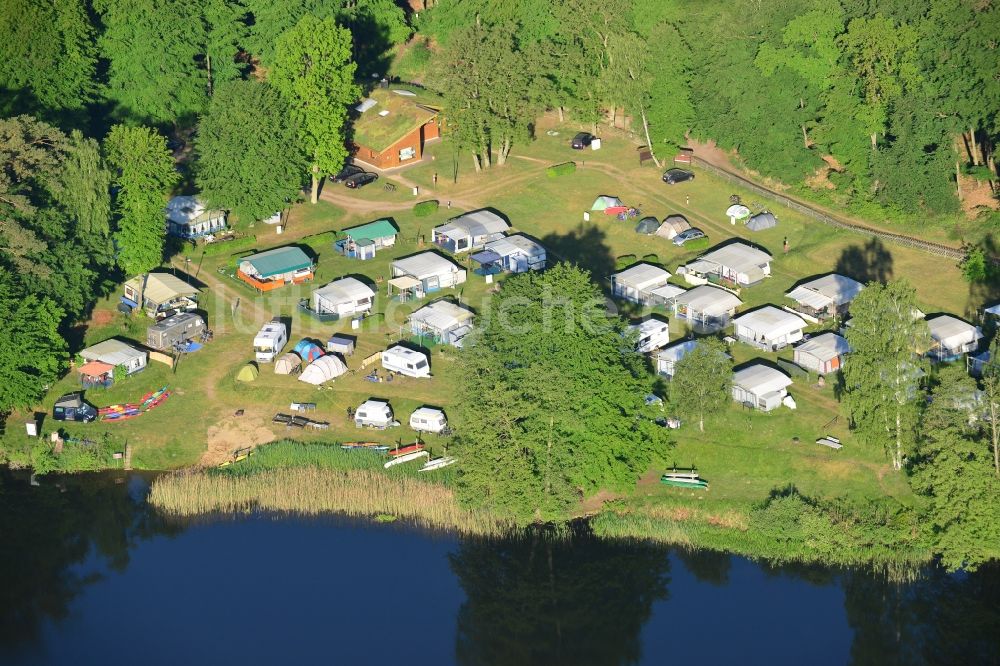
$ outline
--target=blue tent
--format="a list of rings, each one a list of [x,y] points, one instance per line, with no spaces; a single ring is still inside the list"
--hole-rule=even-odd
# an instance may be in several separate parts
[[[293,350],[304,362],[309,363],[319,358],[324,355],[323,349],[314,341],[307,339],[303,339],[296,344]]]

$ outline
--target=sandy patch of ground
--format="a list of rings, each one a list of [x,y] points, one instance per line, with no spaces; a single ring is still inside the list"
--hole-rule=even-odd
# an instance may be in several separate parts
[[[236,416],[229,414],[219,420],[217,424],[209,427],[207,434],[207,449],[198,463],[203,466],[216,466],[231,459],[235,450],[247,447],[255,447],[275,440],[276,436],[273,431],[262,422],[264,416],[252,414],[249,410],[242,416]]]

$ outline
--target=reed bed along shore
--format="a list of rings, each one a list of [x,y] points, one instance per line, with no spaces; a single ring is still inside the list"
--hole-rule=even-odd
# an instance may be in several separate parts
[[[148,502],[165,513],[180,516],[193,516],[219,512],[247,512],[258,510],[315,515],[326,513],[340,513],[357,517],[393,516],[429,528],[454,530],[464,534],[501,535],[512,527],[484,513],[469,511],[459,506],[453,492],[445,486],[399,475],[390,475],[371,469],[337,469],[307,466],[264,470],[251,474],[222,474],[209,471],[187,471],[159,477],[152,486]]]

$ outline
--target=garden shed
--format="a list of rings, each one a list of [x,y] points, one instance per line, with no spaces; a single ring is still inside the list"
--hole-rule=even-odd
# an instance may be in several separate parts
[[[927,355],[938,361],[948,361],[955,360],[967,353],[976,351],[983,336],[981,329],[963,320],[948,314],[940,314],[926,319],[933,345]]]
[[[456,254],[482,248],[489,242],[501,238],[510,226],[503,218],[489,210],[483,209],[470,212],[450,220],[432,230],[432,242],[445,250]]]
[[[799,304],[796,309],[805,315],[821,320],[836,316],[843,316],[847,314],[850,302],[864,289],[864,285],[854,279],[834,273],[801,283],[785,295]]]
[[[671,275],[666,269],[646,263],[638,263],[611,276],[612,295],[639,304],[647,304],[652,297],[652,291],[657,288],[666,285]]]
[[[813,337],[794,348],[793,357],[794,362],[803,368],[823,375],[837,371],[842,367],[845,356],[849,351],[849,346],[845,338],[833,332],[828,332]]]
[[[735,337],[742,342],[767,351],[777,351],[802,339],[804,330],[808,324],[798,315],[771,305],[767,305],[743,314],[733,320]]]
[[[353,354],[355,349],[355,338],[349,336],[336,334],[329,338],[326,346],[327,352],[338,353],[345,357]]]
[[[787,395],[787,387],[793,383],[792,379],[782,372],[761,362],[755,362],[734,373],[732,391],[732,396],[735,401],[761,411],[768,412],[780,406]]]
[[[320,357],[311,363],[303,370],[298,379],[301,381],[314,385],[319,385],[332,380],[346,373],[348,368],[344,362],[336,354],[331,354]]]

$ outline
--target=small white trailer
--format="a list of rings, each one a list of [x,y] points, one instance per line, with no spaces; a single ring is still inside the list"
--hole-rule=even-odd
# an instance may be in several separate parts
[[[381,400],[369,399],[360,405],[355,412],[354,417],[356,427],[360,428],[365,427],[384,429],[391,427],[400,426],[399,422],[394,420],[393,412],[389,403]]]
[[[253,343],[256,361],[268,363],[275,359],[287,343],[287,326],[276,318],[263,326],[254,338]]]
[[[381,353],[381,362],[384,369],[414,378],[430,378],[430,367],[429,360],[426,354],[399,345],[395,345]]]
[[[420,407],[412,413],[409,422],[410,427],[415,431],[439,434],[447,429],[447,420],[443,411],[439,409],[427,407]]]

